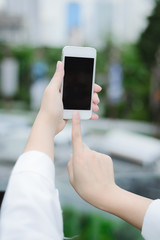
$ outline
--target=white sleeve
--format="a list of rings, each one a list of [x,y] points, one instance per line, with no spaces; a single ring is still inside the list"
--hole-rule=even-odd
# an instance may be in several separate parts
[[[55,170],[54,165],[49,157],[43,153],[36,151],[31,151],[25,153],[21,155],[16,164],[11,175],[8,186],[2,205],[1,213],[0,230],[0,239],[3,240],[46,240],[63,240],[63,227],[61,206],[60,205],[58,192],[55,187]]]
[[[143,224],[142,229],[142,236],[143,236],[145,240],[159,240],[160,238],[160,200],[154,200],[149,206],[145,215]]]

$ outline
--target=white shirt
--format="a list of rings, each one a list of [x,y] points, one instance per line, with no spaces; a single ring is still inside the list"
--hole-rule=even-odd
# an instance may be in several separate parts
[[[58,193],[55,187],[55,169],[51,159],[46,154],[36,151],[31,151],[21,155],[16,164],[11,175],[2,206],[1,212],[0,231],[0,240],[61,240],[64,238],[63,233],[63,228],[62,213]],[[145,240],[160,240],[160,200],[155,200],[150,205],[145,215],[142,230],[142,234]]]
[[[152,202],[148,208],[144,218],[142,230],[142,236],[143,236],[145,240],[160,240],[160,200],[156,200]]]
[[[43,153],[35,151],[31,151],[21,155],[16,164],[11,175],[6,193],[2,205],[1,213],[0,232],[0,240],[63,240],[63,226],[61,206],[60,205],[58,192],[55,187],[55,170],[54,165],[52,161],[48,156]]]

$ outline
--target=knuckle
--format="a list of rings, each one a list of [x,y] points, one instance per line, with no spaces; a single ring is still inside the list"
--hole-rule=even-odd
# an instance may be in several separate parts
[[[112,161],[112,158],[111,157],[107,155],[107,157],[108,161]]]
[[[72,179],[71,174],[69,174],[69,180],[72,185],[73,183],[73,177]]]
[[[70,160],[67,165],[68,171],[70,171],[71,165],[72,164],[71,161],[72,160]]]
[[[48,96],[49,95],[51,90],[50,89],[50,85],[48,85],[45,89],[43,94],[44,96]]]
[[[108,163],[109,162],[111,165],[112,163],[112,158],[110,156],[106,155],[105,157]]]

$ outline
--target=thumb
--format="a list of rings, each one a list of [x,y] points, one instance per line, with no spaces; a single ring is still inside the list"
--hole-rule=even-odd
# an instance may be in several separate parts
[[[82,144],[81,130],[80,119],[80,113],[78,111],[74,111],[72,121],[72,142],[73,152],[75,152],[80,151]]]
[[[61,85],[63,80],[64,74],[64,70],[63,63],[59,61],[57,62],[56,71],[51,81],[52,82],[53,82],[55,86],[59,89],[61,88]]]

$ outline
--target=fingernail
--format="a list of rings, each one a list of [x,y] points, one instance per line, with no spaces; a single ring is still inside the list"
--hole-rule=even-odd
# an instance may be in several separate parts
[[[77,119],[81,118],[80,117],[80,115],[79,111],[74,111],[74,117]]]
[[[62,69],[62,63],[59,61],[57,62],[56,71],[61,71]]]

